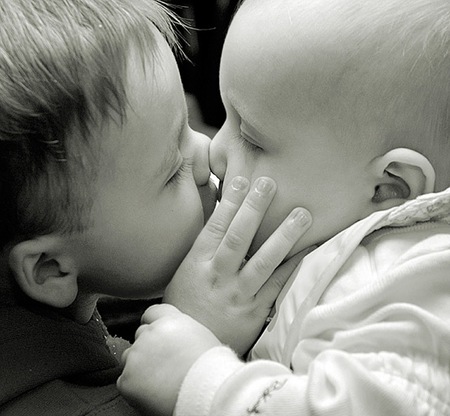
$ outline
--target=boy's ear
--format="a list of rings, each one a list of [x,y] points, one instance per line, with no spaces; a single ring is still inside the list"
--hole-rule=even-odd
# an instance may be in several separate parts
[[[433,167],[427,158],[418,152],[407,148],[396,148],[381,156],[374,159],[371,163],[372,172],[374,173],[375,185],[373,192],[372,202],[378,205],[378,208],[385,209],[401,204],[406,200],[411,200],[422,194],[433,192],[435,184],[435,172]]]
[[[10,252],[9,257],[9,265],[18,284],[24,293],[35,300],[48,305],[59,308],[64,308],[72,304],[76,297],[78,292],[77,276],[78,277],[77,269],[73,260],[68,255],[61,253],[58,249],[59,238],[51,235],[47,235],[24,241],[15,245]]]

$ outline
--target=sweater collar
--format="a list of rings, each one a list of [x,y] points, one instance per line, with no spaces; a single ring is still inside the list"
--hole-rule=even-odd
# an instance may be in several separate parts
[[[121,370],[118,361],[111,353],[107,345],[108,333],[96,310],[90,321],[83,325],[75,322],[44,306],[31,308],[15,304],[2,304],[0,308],[0,356],[2,380],[8,380],[0,385],[0,405],[33,388],[55,379],[62,379],[88,385],[103,385],[114,383]]]

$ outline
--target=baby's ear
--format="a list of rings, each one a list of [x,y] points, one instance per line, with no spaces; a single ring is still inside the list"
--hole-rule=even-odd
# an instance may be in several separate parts
[[[435,172],[433,167],[427,158],[416,151],[405,148],[396,148],[381,156],[374,159],[371,163],[371,169],[373,173],[375,182],[373,193],[372,202],[378,205],[378,209],[386,209],[400,204],[407,200],[413,199],[422,194],[433,192],[435,184]]]
[[[9,265],[18,284],[24,293],[35,300],[57,308],[64,308],[72,304],[76,297],[78,292],[77,278],[78,274],[75,264],[70,257],[59,250],[60,242],[58,237],[50,235],[35,237],[37,238],[24,241],[15,245],[10,252],[9,257]]]

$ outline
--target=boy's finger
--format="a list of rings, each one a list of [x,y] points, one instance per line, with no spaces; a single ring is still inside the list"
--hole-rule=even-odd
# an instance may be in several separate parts
[[[202,231],[193,245],[192,250],[199,254],[207,252],[210,257],[214,254],[222,241],[232,221],[242,204],[248,191],[249,185],[248,179],[244,177],[238,176],[233,178],[230,184],[223,193],[221,201],[216,209],[213,213]]]
[[[247,253],[253,239],[270,204],[276,192],[276,184],[271,178],[261,177],[256,180],[230,225],[218,249],[214,258],[214,266],[219,272],[225,268],[229,270],[238,270]]]
[[[246,264],[241,272],[242,286],[247,294],[256,295],[264,285],[266,291],[270,288],[280,290],[285,281],[283,279],[283,275],[278,276],[272,276],[273,272],[281,263],[299,239],[309,228],[311,224],[311,217],[308,211],[302,208],[296,208],[290,214]]]
[[[273,305],[276,299],[294,271],[302,261],[313,249],[308,249],[297,254],[281,265],[266,282],[259,291],[257,295],[259,302],[269,305]]]

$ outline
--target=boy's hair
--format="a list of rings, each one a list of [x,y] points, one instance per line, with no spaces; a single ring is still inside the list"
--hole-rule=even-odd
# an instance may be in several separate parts
[[[125,84],[126,63],[131,47],[136,47],[143,58],[151,53],[156,60],[156,52],[152,44],[156,26],[173,47],[176,43],[173,27],[174,17],[159,0],[1,0],[0,5],[0,247],[11,241],[54,232],[69,233],[86,229],[91,203],[91,184],[95,178],[98,161],[94,150],[96,143],[90,132],[115,114],[119,122],[124,121],[126,104]]]

